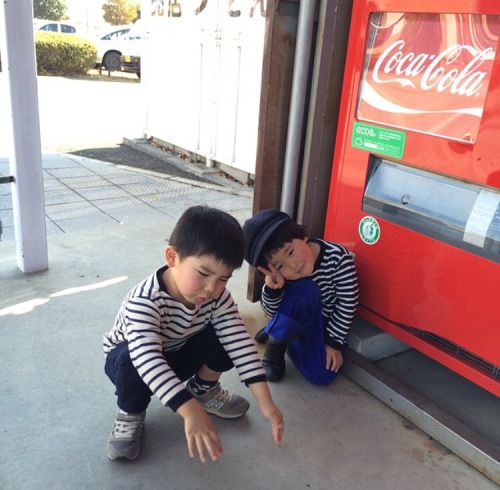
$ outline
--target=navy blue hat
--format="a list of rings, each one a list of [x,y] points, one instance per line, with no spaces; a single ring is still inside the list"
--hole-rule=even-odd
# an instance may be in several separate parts
[[[243,230],[245,241],[245,260],[251,265],[256,267],[262,252],[266,243],[276,229],[285,222],[291,220],[290,216],[284,212],[273,209],[266,209],[258,212],[251,218],[246,221],[243,226]]]

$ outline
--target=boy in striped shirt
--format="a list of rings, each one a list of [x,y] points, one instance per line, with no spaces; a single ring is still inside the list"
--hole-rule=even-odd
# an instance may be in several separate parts
[[[108,442],[108,456],[112,459],[122,458],[134,459],[139,455],[146,410],[153,394],[157,396],[163,405],[169,407],[183,418],[189,456],[195,458],[196,452],[203,463],[209,458],[214,461],[222,455],[222,447],[215,426],[207,414],[213,414],[225,418],[235,418],[244,415],[250,406],[247,400],[222,388],[218,380],[222,373],[236,367],[240,380],[248,386],[257,400],[262,414],[270,422],[275,443],[280,444],[283,432],[283,418],[281,412],[272,399],[262,365],[254,342],[249,335],[226,285],[234,270],[240,267],[243,261],[244,247],[242,230],[235,218],[222,211],[205,206],[193,206],[185,211],[174,228],[165,251],[166,264],[136,286],[127,296],[121,306],[112,329],[104,335],[105,371],[115,386],[119,409]]]
[[[285,352],[307,380],[314,384],[327,385],[335,379],[343,362],[343,351],[349,329],[354,319],[359,297],[357,276],[353,258],[345,247],[337,243],[309,237],[305,227],[295,222],[286,213],[273,209],[267,209],[258,212],[243,225],[245,239],[245,260],[266,276],[261,296],[261,305],[265,313],[272,319],[255,337],[259,343],[268,343],[262,360],[268,381],[280,381],[285,375]]]

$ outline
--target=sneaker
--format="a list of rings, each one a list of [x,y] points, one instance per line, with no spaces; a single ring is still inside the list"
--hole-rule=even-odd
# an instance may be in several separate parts
[[[136,459],[140,452],[141,436],[144,428],[145,412],[134,414],[126,414],[118,412],[115,419],[114,425],[108,440],[108,455],[111,460],[119,458],[125,458],[131,460]]]
[[[249,408],[250,404],[246,399],[238,395],[229,392],[221,387],[220,383],[218,383],[212,388],[202,395],[196,395],[191,386],[193,382],[192,379],[187,382],[186,388],[202,406],[206,412],[220,417],[229,419],[239,417],[245,414]]]

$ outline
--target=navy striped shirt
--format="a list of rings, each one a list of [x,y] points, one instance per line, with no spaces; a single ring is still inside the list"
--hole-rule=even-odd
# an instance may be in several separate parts
[[[336,348],[340,348],[345,345],[348,333],[354,319],[359,299],[359,292],[357,276],[353,257],[349,251],[340,244],[319,239],[309,240],[320,245],[320,252],[315,264],[313,273],[308,278],[318,284],[321,291],[322,313],[325,320],[325,338],[328,345]],[[261,303],[264,312],[271,317],[276,313],[284,294],[284,290],[274,290],[264,285],[262,290]]]
[[[165,266],[140,283],[127,295],[117,315],[113,329],[103,336],[104,353],[108,354],[118,344],[127,341],[132,361],[142,379],[165,406],[186,388],[171,369],[163,355],[163,351],[177,351],[186,343],[188,338],[199,332],[211,323],[222,345],[235,365],[241,381],[246,383],[265,379],[265,374],[254,342],[248,333],[231,295],[226,288],[219,296],[190,309],[169,295],[160,279]]]

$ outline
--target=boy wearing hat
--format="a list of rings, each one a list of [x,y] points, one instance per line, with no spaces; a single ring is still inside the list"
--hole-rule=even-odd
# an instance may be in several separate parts
[[[297,223],[286,213],[273,209],[267,209],[258,212],[243,225],[245,239],[245,260],[265,275],[265,283],[262,290],[261,305],[265,313],[272,319],[255,337],[259,343],[268,343],[262,360],[268,381],[280,381],[285,375],[285,352],[308,381],[314,384],[327,385],[336,377],[343,362],[342,351],[346,344],[347,335],[354,318],[359,296],[358,282],[353,257],[345,247],[337,243],[309,237],[305,227]]]

